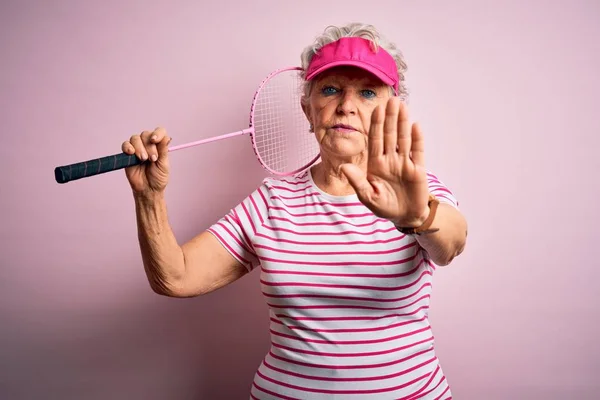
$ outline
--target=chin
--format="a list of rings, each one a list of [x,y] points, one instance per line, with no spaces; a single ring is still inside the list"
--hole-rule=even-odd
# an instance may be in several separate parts
[[[365,136],[356,132],[351,134],[325,135],[320,142],[321,150],[333,157],[338,158],[349,158],[359,156],[367,151],[367,144]]]
[[[362,154],[366,151],[364,144],[359,144],[361,145],[350,143],[336,143],[327,147],[327,152],[333,156],[341,158],[349,158],[358,156]]]

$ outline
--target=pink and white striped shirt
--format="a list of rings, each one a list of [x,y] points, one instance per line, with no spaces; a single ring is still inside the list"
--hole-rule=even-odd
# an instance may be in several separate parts
[[[295,177],[265,179],[260,187],[209,229],[235,258],[251,270],[259,266],[261,288],[269,308],[271,348],[256,372],[250,395],[250,399],[451,399],[451,392],[434,351],[434,338],[428,319],[434,265],[414,237],[399,233],[390,221],[376,217],[356,196],[332,196],[320,190],[314,183],[309,170]],[[459,207],[455,196],[432,174],[428,174],[429,190],[443,202]]]

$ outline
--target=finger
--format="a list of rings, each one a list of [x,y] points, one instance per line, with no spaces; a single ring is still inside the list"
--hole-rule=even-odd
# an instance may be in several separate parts
[[[397,97],[393,97],[388,100],[385,112],[385,119],[383,128],[384,154],[395,153],[396,151],[398,132],[398,119],[400,103],[400,99]]]
[[[408,157],[411,149],[411,129],[409,121],[408,110],[406,104],[401,103],[399,111],[397,126],[397,142],[398,152],[400,155],[404,155]]]
[[[149,131],[145,131],[141,133],[141,138],[146,150],[148,157],[151,161],[156,161],[158,158],[158,154],[157,150],[156,145],[151,138],[152,138],[153,134],[154,133]]]
[[[125,153],[131,155],[135,153],[135,149],[133,146],[130,142],[131,141],[126,141],[122,143],[121,150]]]
[[[157,154],[157,160],[160,160],[162,158],[166,158],[168,151],[168,145],[172,139],[167,135],[166,129],[162,127],[158,127],[152,132],[151,139],[150,137],[151,142],[156,144]]]
[[[346,176],[349,182],[356,192],[358,197],[362,201],[369,202],[372,196],[373,189],[369,181],[367,180],[366,175],[357,165],[351,164],[344,164],[340,167],[342,173]]]
[[[145,161],[148,159],[148,155],[144,145],[140,136],[141,135],[133,135],[130,139],[130,141],[129,141],[134,148],[134,152],[137,157],[142,160]]]
[[[152,133],[151,138],[150,138],[152,142],[153,143],[157,144],[163,140],[167,133],[165,128],[161,127],[157,127]]]
[[[369,157],[374,156],[378,156],[383,154],[383,133],[384,115],[385,111],[381,106],[377,106],[373,112],[371,116],[371,122],[369,130],[368,147]]]
[[[412,124],[411,136],[412,134],[411,143],[411,158],[414,164],[418,165],[423,166],[425,165],[424,142],[424,138],[419,123]]]
[[[168,136],[165,131],[165,133],[161,140],[157,145],[158,156],[158,160],[164,160],[166,161],[169,150],[168,147],[172,139],[172,138]]]

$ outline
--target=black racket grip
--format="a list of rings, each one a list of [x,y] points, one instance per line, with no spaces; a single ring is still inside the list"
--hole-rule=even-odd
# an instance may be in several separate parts
[[[63,183],[108,172],[113,171],[135,165],[141,164],[143,161],[134,155],[129,155],[125,153],[122,153],[68,165],[56,167],[54,171],[56,183]]]

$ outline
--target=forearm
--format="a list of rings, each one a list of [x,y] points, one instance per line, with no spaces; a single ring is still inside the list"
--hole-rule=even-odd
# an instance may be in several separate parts
[[[457,256],[463,251],[466,244],[467,230],[467,223],[460,211],[448,204],[440,203],[437,210],[433,223],[430,229],[438,231],[415,236],[418,242],[428,253],[435,264],[442,266],[448,265]]]
[[[150,196],[134,195],[135,202],[139,242],[145,271],[151,287],[156,293],[169,295],[177,291],[185,274],[185,260],[183,252],[174,235],[168,221],[166,202],[163,195],[154,195]]]

